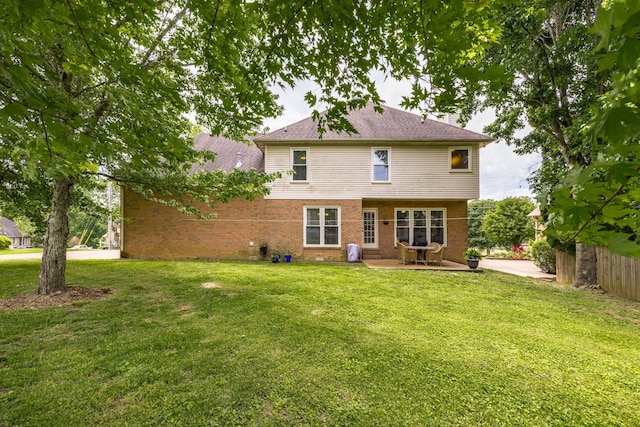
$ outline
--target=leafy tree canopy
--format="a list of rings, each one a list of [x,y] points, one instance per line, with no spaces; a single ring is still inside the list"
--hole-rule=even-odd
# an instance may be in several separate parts
[[[549,203],[550,235],[563,240],[577,239],[606,247],[613,252],[625,255],[640,257],[640,30],[640,3],[632,1],[611,1],[601,11],[591,33],[598,34],[600,42],[596,48],[599,70],[612,74],[610,89],[599,98],[599,109],[592,108],[592,115],[585,134],[585,139],[598,142],[606,146],[588,166],[575,169],[547,194],[543,200]]]
[[[197,213],[192,201],[214,204],[236,197],[254,198],[269,191],[265,184],[276,177],[251,171],[189,173],[192,164],[213,159],[214,153],[195,151],[186,114],[193,114],[210,132],[239,139],[258,130],[264,117],[275,116],[281,111],[271,90],[274,85],[293,86],[299,80],[312,80],[321,90],[305,95],[310,105],[329,105],[327,115],[314,114],[322,126],[354,131],[344,118],[347,110],[381,102],[371,75],[374,70],[398,78],[415,78],[413,97],[443,103],[454,98],[460,79],[475,80],[479,72],[472,62],[473,53],[495,39],[494,25],[485,15],[483,1],[455,0],[443,4],[439,0],[397,2],[349,0],[336,1],[234,0],[109,0],[6,0],[0,20],[0,181],[4,192],[20,187],[22,196],[38,196],[49,209],[39,293],[64,288],[64,247],[68,233],[66,215],[73,201],[71,194],[87,176],[103,175],[120,182],[148,198]]]
[[[485,129],[487,133],[512,145],[521,153],[540,152],[543,159],[542,166],[532,177],[532,188],[541,197],[542,207],[550,213],[548,232],[564,242],[576,239],[587,244],[608,246],[611,250],[622,254],[640,256],[640,221],[638,196],[640,115],[638,109],[638,59],[640,55],[640,7],[638,1],[616,0],[602,3],[596,0],[567,1],[563,0],[534,0],[526,2],[493,2],[487,15],[500,24],[499,41],[475,56],[479,67],[487,70],[486,75],[475,82],[465,81],[463,117],[486,108],[494,108],[498,119]],[[516,132],[528,124],[533,130],[529,135],[518,139]],[[499,78],[491,71],[501,66],[503,73]]]
[[[482,227],[483,231],[491,241],[496,242],[499,246],[510,248],[519,246],[524,242],[534,237],[534,229],[532,220],[527,215],[536,207],[528,198],[522,197],[510,197],[497,202],[494,210],[487,212],[482,222]]]
[[[472,248],[489,249],[496,246],[496,242],[491,241],[483,230],[482,227],[482,221],[487,213],[495,209],[497,202],[493,200],[476,200],[469,203],[468,208],[468,246]]]

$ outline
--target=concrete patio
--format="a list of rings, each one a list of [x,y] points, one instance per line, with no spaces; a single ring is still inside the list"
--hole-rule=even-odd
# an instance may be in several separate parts
[[[448,271],[483,272],[480,268],[474,270],[470,269],[466,264],[461,264],[446,260],[442,260],[442,266],[433,263],[426,265],[422,263],[415,264],[413,263],[408,263],[403,265],[401,261],[397,259],[363,259],[362,261],[367,267],[377,269],[396,269],[419,270]]]

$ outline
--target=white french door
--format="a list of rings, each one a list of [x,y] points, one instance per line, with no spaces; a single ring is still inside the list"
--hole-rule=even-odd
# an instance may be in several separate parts
[[[363,248],[374,249],[378,249],[378,228],[377,213],[377,209],[363,209]]]

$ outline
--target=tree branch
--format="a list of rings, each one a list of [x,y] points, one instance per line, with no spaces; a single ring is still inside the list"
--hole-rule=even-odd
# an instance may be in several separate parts
[[[82,39],[90,54],[94,57],[101,63],[100,59],[93,51],[87,39],[83,29],[78,20],[74,10],[69,0],[66,0],[66,3],[72,15],[74,21],[80,33]]]
[[[621,184],[614,192],[611,196],[607,198],[599,208],[590,217],[575,233],[569,240],[575,240],[578,235],[596,218],[609,203],[611,203],[616,196],[621,193],[624,188],[625,184]]]
[[[148,49],[142,60],[140,64],[141,67],[147,69],[150,65],[150,60],[151,56],[167,33],[173,29],[176,25],[188,11],[188,7],[185,7],[179,11],[167,25],[165,28],[160,31],[151,45]]]
[[[52,148],[51,147],[47,129],[45,124],[44,121],[44,113],[40,110],[39,114],[41,126],[45,137],[45,141],[47,146],[47,150],[49,154],[49,159],[53,158]]]

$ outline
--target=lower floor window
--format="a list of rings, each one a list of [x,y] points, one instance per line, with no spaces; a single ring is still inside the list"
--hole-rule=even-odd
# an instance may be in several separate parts
[[[424,246],[432,242],[436,242],[442,244],[446,244],[446,231],[445,227],[446,219],[446,211],[443,209],[432,209],[421,208],[417,209],[395,209],[395,232],[396,242],[407,242],[411,245],[420,246]]]
[[[304,235],[304,246],[340,246],[340,207],[305,207],[304,216],[304,222],[305,226]]]

